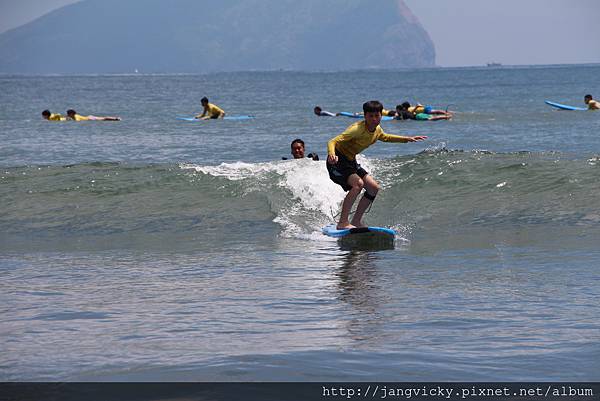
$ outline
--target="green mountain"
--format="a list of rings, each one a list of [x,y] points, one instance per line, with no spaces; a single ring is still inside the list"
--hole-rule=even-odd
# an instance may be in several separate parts
[[[337,70],[371,68],[432,67],[435,62],[434,46],[427,33],[401,0],[221,0],[214,2],[198,0],[88,0],[60,8],[32,22],[0,35],[0,73],[105,73],[154,72],[193,72],[284,69],[305,70]]]

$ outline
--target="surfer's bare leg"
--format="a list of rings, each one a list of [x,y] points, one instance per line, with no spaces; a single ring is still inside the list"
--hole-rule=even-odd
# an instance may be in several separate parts
[[[350,224],[349,219],[349,215],[353,205],[357,197],[363,189],[364,182],[357,174],[353,174],[348,177],[347,183],[351,188],[348,192],[342,204],[342,209],[339,221],[337,225],[337,229],[355,228]]]
[[[379,190],[379,184],[369,175],[367,175],[362,178],[366,192],[365,193],[359,202],[357,209],[352,219],[351,224],[357,227],[362,227],[366,226],[362,221],[362,217],[367,209],[373,201]]]

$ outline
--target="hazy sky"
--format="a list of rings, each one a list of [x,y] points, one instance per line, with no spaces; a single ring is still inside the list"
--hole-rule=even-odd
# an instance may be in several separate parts
[[[435,44],[436,50],[436,64],[443,66],[479,65],[493,61],[510,64],[600,63],[600,0],[404,0],[427,30]]]
[[[504,64],[600,63],[600,0],[404,0],[428,31],[436,47],[436,63],[441,66],[481,65],[492,61]],[[0,0],[0,33],[30,21],[56,8],[75,2],[75,0]],[[170,2],[165,0],[165,7]]]

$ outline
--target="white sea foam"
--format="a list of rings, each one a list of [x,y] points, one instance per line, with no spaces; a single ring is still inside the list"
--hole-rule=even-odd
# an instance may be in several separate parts
[[[180,168],[185,169],[189,169],[216,177],[224,177],[233,181],[246,179],[257,176],[258,174],[266,172],[273,171],[274,162],[262,163],[254,163],[237,162],[233,163],[222,163],[216,166],[206,166],[191,164],[180,164]]]
[[[191,164],[181,164],[180,168],[194,171],[217,177],[223,177],[234,182],[247,179],[256,180],[255,188],[262,191],[266,188],[272,188],[273,184],[282,190],[268,195],[271,202],[273,211],[276,215],[273,221],[282,225],[282,236],[314,240],[322,237],[321,228],[325,225],[332,223],[338,213],[345,194],[341,187],[334,183],[329,179],[324,160],[315,162],[308,158],[299,160],[291,160],[257,163],[247,163],[243,162],[225,163],[214,166],[206,166]],[[367,170],[371,171],[373,167],[367,158],[359,155],[358,160]],[[273,176],[279,177],[273,182]]]

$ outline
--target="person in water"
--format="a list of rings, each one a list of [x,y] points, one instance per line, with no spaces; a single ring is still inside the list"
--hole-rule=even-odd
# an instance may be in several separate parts
[[[305,144],[303,140],[298,138],[291,142],[291,154],[294,159],[301,159],[305,157]],[[314,153],[309,153],[306,157],[310,158],[315,161],[319,160],[318,154]],[[286,156],[281,158],[284,160],[287,160]]]
[[[405,104],[401,104],[396,106],[396,114],[394,118],[397,120],[415,120],[416,118],[415,114],[414,114],[410,112],[406,109]]]
[[[68,120],[77,121],[120,121],[121,119],[120,117],[104,116],[96,116],[92,115],[84,116],[77,114],[76,110],[70,109],[68,110],[67,111],[67,118]]]
[[[330,179],[348,192],[343,201],[341,213],[337,228],[342,229],[358,227],[364,227],[362,220],[363,215],[375,198],[379,190],[379,184],[356,162],[356,155],[364,150],[377,141],[406,143],[425,140],[427,136],[402,136],[386,134],[379,125],[381,121],[383,106],[379,101],[373,100],[363,104],[364,120],[350,125],[345,131],[328,142],[328,148],[327,167]],[[359,203],[351,221],[349,221],[349,214],[356,199],[364,187],[365,192]]]
[[[384,108],[382,111],[382,116],[396,117],[396,110],[388,110]]]
[[[407,102],[396,106],[396,111],[395,120],[409,120],[429,121],[444,120],[448,120],[452,117],[450,113],[442,115],[433,115],[424,113],[420,113],[416,114],[413,112],[408,111],[409,104]]]
[[[437,110],[430,106],[425,106],[417,103],[415,106],[411,106],[411,104],[407,101],[402,104],[406,110],[416,115],[418,114],[441,115],[452,115],[452,113],[442,110]]]
[[[225,117],[225,112],[217,106],[213,104],[209,103],[209,99],[206,97],[201,98],[201,104],[203,108],[203,113],[194,117],[197,119],[217,119]]]
[[[588,106],[588,110],[600,110],[600,102],[594,100],[591,94],[587,94],[584,98],[584,103]]]
[[[43,118],[50,121],[65,121],[66,119],[65,117],[57,113],[52,113],[48,110],[43,110],[42,113],[41,112]]]
[[[333,117],[338,115],[340,114],[335,114],[331,112],[323,110],[322,109],[320,106],[315,106],[313,112],[314,110],[314,114],[318,116],[328,116]]]

